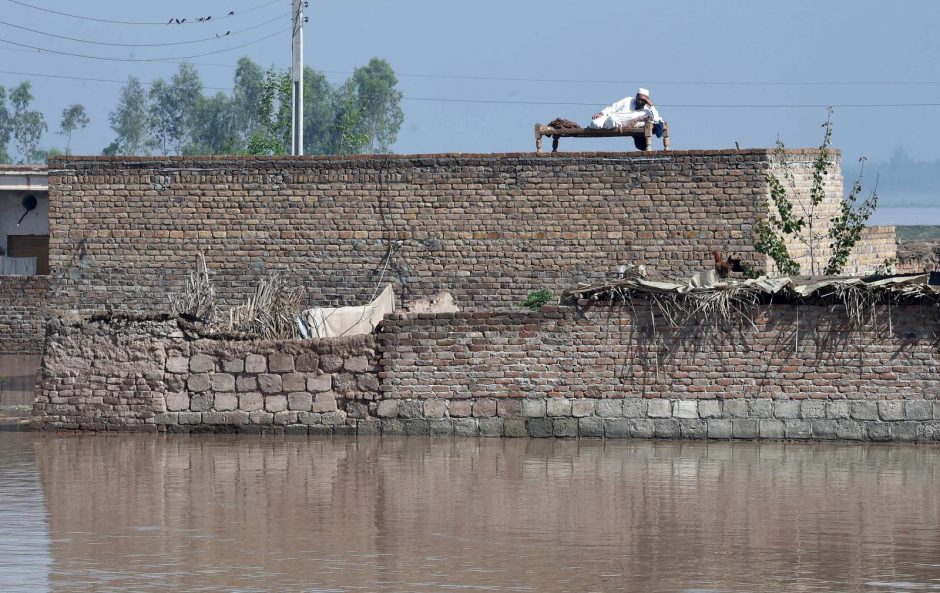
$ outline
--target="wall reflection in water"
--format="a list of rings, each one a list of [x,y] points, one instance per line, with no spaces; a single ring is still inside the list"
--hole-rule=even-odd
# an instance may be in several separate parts
[[[940,589],[940,449],[934,447],[725,443],[686,443],[388,439],[314,440],[288,438],[101,436],[39,436],[31,438],[48,509],[52,564],[50,579],[55,591],[450,591],[454,589],[512,591],[851,590]]]

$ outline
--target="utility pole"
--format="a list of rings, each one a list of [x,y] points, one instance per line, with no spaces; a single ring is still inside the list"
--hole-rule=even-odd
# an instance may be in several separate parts
[[[303,155],[303,119],[303,26],[306,21],[303,11],[307,4],[306,0],[292,0],[292,94],[292,112],[291,155]]]

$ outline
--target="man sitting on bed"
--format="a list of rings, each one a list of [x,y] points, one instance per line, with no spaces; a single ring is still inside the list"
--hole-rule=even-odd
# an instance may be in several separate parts
[[[654,132],[657,137],[662,137],[663,129],[663,121],[650,99],[648,90],[644,88],[639,88],[635,97],[629,97],[617,102],[594,115],[588,128],[601,129],[629,129],[633,128],[642,129],[648,119],[652,119],[654,126]],[[646,150],[646,138],[642,136],[633,136],[635,145],[638,150]]]

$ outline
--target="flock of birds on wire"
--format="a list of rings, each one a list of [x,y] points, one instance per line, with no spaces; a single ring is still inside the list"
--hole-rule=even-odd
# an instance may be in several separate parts
[[[186,18],[178,19],[180,18],[171,18],[167,24],[185,24],[188,20]],[[204,17],[198,17],[195,22],[206,22],[212,19],[211,15]],[[226,16],[235,16],[235,11],[229,11]],[[226,35],[230,33],[230,31],[226,33]]]

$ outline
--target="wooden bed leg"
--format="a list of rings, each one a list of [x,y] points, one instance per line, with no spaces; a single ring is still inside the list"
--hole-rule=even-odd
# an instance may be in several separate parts
[[[552,136],[553,140],[552,145],[552,152],[555,153],[558,151],[559,141],[559,136],[555,135],[556,136]]]
[[[669,127],[667,122],[663,122],[663,141],[664,151],[668,151],[670,147],[669,131]]]
[[[652,119],[647,119],[644,129],[644,132],[646,140],[646,151],[652,151],[653,149],[652,141],[653,133],[653,124]]]
[[[541,124],[536,123],[534,128],[536,144],[536,153],[541,153],[542,149],[542,143]]]

